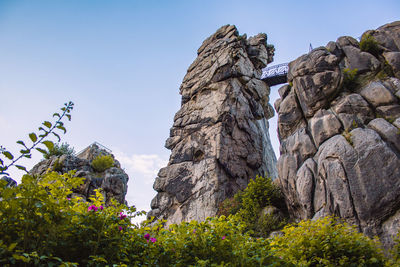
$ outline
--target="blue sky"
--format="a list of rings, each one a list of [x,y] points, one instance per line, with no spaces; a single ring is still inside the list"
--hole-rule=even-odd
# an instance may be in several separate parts
[[[151,188],[158,169],[166,164],[170,153],[163,146],[173,122],[173,117],[180,107],[179,87],[188,67],[195,58],[197,49],[205,38],[212,34],[222,25],[235,24],[241,34],[245,33],[250,36],[264,31],[268,36],[268,42],[274,44],[276,49],[275,64],[291,61],[307,52],[310,43],[315,47],[320,46],[343,35],[360,36],[365,31],[399,19],[400,1],[235,1],[117,1],[89,0],[85,1],[63,0],[36,1],[0,0],[0,126],[0,143],[13,151],[17,151],[16,140],[27,140],[27,134],[33,131],[65,102],[71,100],[75,105],[71,122],[67,123],[68,133],[62,138],[79,151],[96,140],[112,150],[130,176],[129,189],[127,197],[130,204],[135,204],[141,209],[149,209],[150,202],[155,193]],[[271,134],[275,149],[279,147],[276,137],[276,116],[271,122]],[[37,155],[31,160],[22,163],[30,167],[41,159],[41,155]],[[271,94],[272,104],[276,98],[278,88],[274,87]],[[14,171],[13,175],[16,180],[20,180],[21,173]]]

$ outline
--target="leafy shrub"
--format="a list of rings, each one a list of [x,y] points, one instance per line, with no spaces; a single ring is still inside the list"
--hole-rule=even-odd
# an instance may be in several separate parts
[[[132,223],[131,219],[140,214],[133,206],[129,208],[114,201],[110,206],[106,207],[101,193],[97,191],[95,196],[91,198],[91,203],[85,202],[78,198],[70,198],[73,189],[83,183],[83,178],[74,178],[73,172],[61,175],[52,171],[41,177],[24,176],[20,185],[14,188],[0,187],[0,195],[3,199],[0,203],[0,265],[45,265],[49,264],[69,266],[102,266],[115,264],[133,266],[211,266],[212,264],[222,266],[260,266],[283,263],[280,259],[270,253],[268,240],[251,238],[244,230],[245,225],[233,217],[208,218],[205,222],[184,222],[178,225],[172,225],[166,230],[160,222],[152,226],[146,224],[140,227]]]
[[[378,57],[381,51],[379,44],[372,35],[368,34],[366,34],[362,36],[360,43],[360,49],[365,52],[367,52],[377,57]]]
[[[251,230],[255,236],[267,236],[272,231],[282,228],[286,223],[285,218],[279,218],[274,214],[267,214],[265,215],[261,214],[263,208],[272,205],[284,209],[284,201],[280,190],[278,186],[274,184],[271,178],[265,178],[261,176],[256,176],[256,178],[250,181],[246,189],[237,193],[233,198],[227,199],[220,204],[219,209],[219,215],[228,215],[233,214],[248,226],[245,230]]]
[[[94,159],[92,160],[91,165],[93,169],[97,172],[102,172],[109,168],[111,168],[114,164],[114,160],[112,156],[110,155],[99,155]]]
[[[271,232],[280,228],[285,224],[284,220],[280,221],[274,214],[265,215],[261,214],[262,209],[270,205],[273,205],[280,208],[284,202],[281,192],[278,186],[273,183],[271,178],[265,178],[261,176],[256,176],[256,178],[250,181],[246,189],[242,192],[240,197],[241,201],[241,208],[237,214],[248,226],[247,230],[253,231],[254,235],[266,237]]]
[[[345,89],[353,90],[354,89],[359,85],[357,77],[358,69],[352,69],[346,68],[344,69],[343,70],[343,77],[344,77],[343,81],[343,85]]]
[[[240,209],[241,207],[240,192],[233,197],[225,199],[224,201],[219,204],[218,209],[217,216],[227,216],[232,214],[236,214]]]
[[[383,266],[386,260],[377,240],[372,240],[357,231],[356,226],[350,226],[345,223],[340,223],[335,219],[331,217],[326,217],[315,221],[303,221],[296,225],[292,225],[286,226],[283,230],[284,235],[275,237],[271,243],[271,248],[277,256],[282,257],[283,260],[296,266]]]
[[[208,218],[203,222],[192,221],[170,226],[169,229],[161,229],[156,233],[159,251],[153,256],[156,261],[152,264],[163,266],[268,266],[272,264],[275,266],[284,266],[284,262],[270,253],[268,240],[252,238],[248,233],[244,232],[245,226],[242,222],[233,216],[226,217],[222,216],[220,217]]]
[[[73,147],[72,147],[67,143],[63,143],[60,145],[59,143],[55,143],[53,147],[51,149],[47,149],[46,153],[42,155],[45,159],[49,159],[52,156],[71,155],[73,155],[75,152]]]
[[[278,186],[274,184],[271,178],[266,178],[257,175],[255,179],[251,179],[247,187],[240,196],[242,205],[242,209],[246,210],[250,212],[255,215],[258,215],[259,208],[264,207],[268,205],[273,205],[280,206],[282,203],[282,197],[281,192]]]
[[[130,219],[141,213],[137,213],[134,207],[129,208],[114,201],[110,207],[105,208],[102,194],[98,192],[91,199],[91,203],[84,202],[79,198],[69,198],[73,188],[80,186],[83,182],[83,178],[73,177],[74,171],[61,175],[55,172],[50,172],[41,177],[35,177],[28,175],[23,176],[21,184],[13,188],[6,188],[0,187],[0,197],[4,200],[0,201],[0,219],[1,223],[0,234],[1,239],[0,252],[0,265],[15,264],[23,262],[34,263],[37,258],[42,259],[56,260],[79,263],[85,266],[101,258],[105,258],[112,262],[118,262],[125,257],[125,246],[132,246],[132,250],[138,246],[145,245],[145,241],[132,244],[136,239],[131,237],[136,226],[130,223]]]
[[[381,80],[382,80],[388,77],[394,77],[393,69],[392,68],[388,62],[388,61],[385,60],[380,71],[376,74],[376,77]]]

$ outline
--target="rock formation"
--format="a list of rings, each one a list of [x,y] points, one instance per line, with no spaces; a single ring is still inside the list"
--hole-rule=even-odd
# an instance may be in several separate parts
[[[34,175],[41,175],[50,169],[51,170],[61,173],[65,173],[72,170],[76,170],[75,177],[84,177],[86,182],[79,188],[77,188],[73,195],[87,199],[94,194],[94,189],[100,189],[105,198],[106,204],[109,204],[112,198],[116,199],[118,202],[126,204],[125,197],[127,190],[127,185],[129,178],[127,174],[122,170],[118,161],[114,159],[114,166],[105,170],[102,172],[98,172],[91,166],[91,162],[99,155],[110,155],[114,158],[112,154],[95,143],[94,143],[81,152],[77,155],[71,155],[53,156],[49,159],[40,162],[34,166],[30,173]]]
[[[326,47],[317,48],[289,63],[288,84],[279,89],[280,98],[274,103],[278,114],[278,128],[281,156],[278,161],[279,180],[291,215],[296,219],[310,219],[333,214],[357,225],[361,231],[370,236],[378,235],[387,246],[400,228],[400,22],[395,22],[364,33],[360,43],[356,39],[347,36],[338,38],[337,42],[329,42]]]
[[[167,219],[167,224],[190,220],[203,220],[207,217],[216,215],[219,203],[232,196],[239,190],[244,189],[250,180],[258,174],[276,177],[276,160],[270,141],[268,131],[268,119],[273,116],[273,109],[269,104],[269,87],[259,79],[262,68],[272,61],[274,47],[266,44],[266,34],[260,34],[254,37],[239,36],[237,28],[227,25],[205,40],[198,50],[198,57],[189,68],[180,88],[182,99],[181,109],[175,114],[173,126],[170,131],[170,136],[166,141],[166,148],[172,150],[168,165],[160,170],[153,186],[158,193],[151,203],[151,210],[147,216],[159,219]]]

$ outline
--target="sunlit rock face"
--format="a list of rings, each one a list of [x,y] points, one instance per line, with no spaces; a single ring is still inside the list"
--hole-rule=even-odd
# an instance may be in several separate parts
[[[152,210],[147,215],[159,219],[166,219],[168,224],[191,220],[203,220],[207,217],[216,215],[219,203],[232,196],[239,190],[244,189],[250,180],[258,174],[277,177],[276,160],[270,141],[268,130],[268,120],[275,113],[269,103],[270,88],[260,79],[261,69],[271,62],[274,50],[273,46],[267,45],[265,33],[248,39],[244,36],[240,36],[235,26],[226,25],[205,40],[198,50],[198,56],[189,68],[180,88],[182,99],[181,109],[176,113],[169,137],[166,141],[166,147],[172,151],[168,165],[160,170],[153,186],[158,193],[151,203]]]
[[[102,148],[98,145],[92,144],[77,155],[71,155],[53,156],[49,159],[40,162],[34,166],[30,173],[34,175],[40,175],[48,171],[56,171],[60,173],[65,173],[75,169],[75,177],[85,177],[85,182],[81,187],[74,190],[73,196],[80,197],[85,200],[88,200],[90,196],[95,194],[95,189],[99,189],[105,199],[106,205],[110,204],[112,197],[120,203],[127,204],[125,197],[127,190],[128,176],[121,167],[119,162],[115,159],[112,167],[107,169],[102,172],[98,172],[91,166],[91,162],[99,155],[110,155],[114,158],[110,151]]]
[[[360,230],[370,236],[379,235],[386,246],[390,244],[400,225],[400,68],[400,21],[382,26],[374,31],[367,31],[364,35],[370,34],[376,42],[374,50],[361,51],[362,45],[356,39],[349,37],[341,37],[335,42],[331,42],[325,47],[318,48],[289,63],[288,84],[279,89],[280,97],[275,104],[278,114],[278,127],[281,155],[278,161],[279,180],[291,214],[296,220],[316,218],[333,214],[359,226]]]

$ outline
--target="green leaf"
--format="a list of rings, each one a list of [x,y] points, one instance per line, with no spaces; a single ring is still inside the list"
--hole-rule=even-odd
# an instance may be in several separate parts
[[[40,148],[36,148],[36,150],[43,154],[47,154],[47,151],[43,150],[45,149]]]
[[[60,136],[56,133],[54,132],[51,133],[56,136],[58,138],[58,142],[62,141],[61,140]]]
[[[28,172],[24,166],[19,165],[15,165],[15,167],[26,172]]]
[[[29,149],[23,150],[24,149],[20,150],[20,153],[23,154],[29,154],[30,152],[30,150]]]
[[[31,154],[27,154],[23,155],[23,156],[27,158],[31,158]]]
[[[54,147],[54,143],[51,141],[43,141],[42,143],[46,146],[49,151],[53,149]]]
[[[47,128],[51,128],[52,126],[52,125],[49,121],[45,121],[44,123],[43,121],[43,125],[47,127]]]
[[[60,118],[60,114],[59,113],[54,113],[53,116],[54,117],[58,116],[56,117]]]
[[[3,159],[2,161],[0,158],[0,165],[4,165]]]
[[[8,169],[8,167],[6,166],[2,166],[4,167],[0,167],[0,171],[2,172]]]
[[[60,125],[58,125],[57,128],[63,130],[65,135],[66,131],[65,127],[64,127]]]
[[[17,245],[17,243],[13,243],[9,245],[8,250],[9,251],[13,251],[14,249]]]
[[[20,140],[16,142],[16,143],[21,145],[25,147],[26,149],[26,146],[23,141]]]
[[[29,136],[32,142],[36,142],[37,141],[37,137],[35,133],[30,133]]]
[[[14,157],[11,153],[7,151],[4,151],[2,152],[5,156],[6,157],[10,160],[12,160]]]
[[[71,120],[71,115],[70,114],[66,114],[67,117],[70,122]]]

